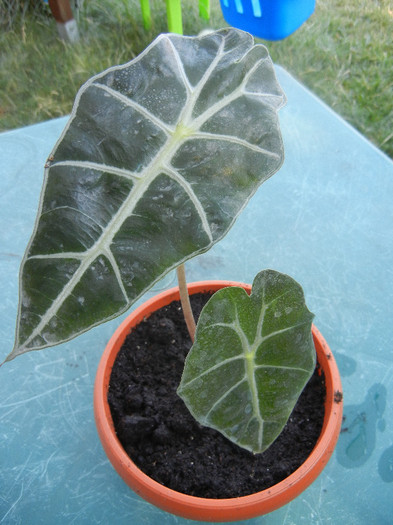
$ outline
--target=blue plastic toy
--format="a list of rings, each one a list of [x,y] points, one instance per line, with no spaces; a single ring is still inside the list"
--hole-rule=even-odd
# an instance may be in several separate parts
[[[300,27],[311,15],[314,11],[315,7],[315,0],[220,0],[223,15],[227,23],[232,26],[248,32],[257,37],[269,40],[279,40],[288,36]]]

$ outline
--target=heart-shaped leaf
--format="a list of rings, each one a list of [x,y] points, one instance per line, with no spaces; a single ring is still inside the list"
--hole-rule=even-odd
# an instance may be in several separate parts
[[[201,424],[215,429],[240,446],[256,453],[265,451],[283,430],[301,392],[314,371],[316,355],[311,332],[313,314],[306,308],[302,287],[288,276],[271,270],[264,270],[255,277],[250,297],[241,287],[227,287],[215,293],[203,309],[198,322],[195,342],[188,355],[178,393],[192,414]]]
[[[40,207],[32,238],[22,264],[20,283],[20,304],[15,348],[8,359],[29,350],[34,350],[63,342],[123,312],[166,273],[189,258],[207,250],[226,233],[257,188],[282,165],[283,149],[277,113],[286,100],[276,80],[273,67],[265,47],[253,44],[252,36],[231,28],[200,37],[185,37],[178,35],[161,35],[138,57],[130,63],[112,68],[90,79],[79,91],[70,120],[47,163]]]

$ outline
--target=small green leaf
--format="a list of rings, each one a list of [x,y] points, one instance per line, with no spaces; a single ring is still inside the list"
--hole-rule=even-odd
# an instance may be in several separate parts
[[[250,297],[241,287],[227,287],[215,293],[203,309],[197,325],[195,342],[188,355],[178,393],[192,414],[201,424],[215,429],[240,446],[258,454],[266,450],[282,431],[303,389],[314,371],[316,355],[311,332],[313,314],[306,308],[302,287],[289,276],[270,270],[264,270],[255,277]]]

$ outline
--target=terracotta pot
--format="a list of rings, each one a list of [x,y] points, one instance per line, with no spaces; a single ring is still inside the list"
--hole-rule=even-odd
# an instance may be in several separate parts
[[[113,335],[108,344],[101,359],[97,373],[94,390],[94,413],[99,436],[105,451],[114,468],[127,484],[138,494],[146,500],[164,510],[183,517],[203,521],[232,521],[243,520],[268,513],[284,505],[296,497],[314,481],[327,463],[334,450],[340,431],[343,410],[341,381],[334,358],[326,342],[314,325],[312,330],[318,361],[325,374],[327,391],[326,395],[324,423],[320,437],[310,456],[299,468],[286,479],[263,491],[246,496],[227,499],[210,499],[191,496],[180,493],[166,487],[151,479],[138,468],[125,452],[116,435],[107,399],[108,387],[113,364],[126,336],[130,330],[153,312],[179,298],[178,288],[173,288],[154,297],[135,310],[130,316],[126,318]],[[188,284],[190,294],[207,291],[216,291],[226,286],[242,286],[249,294],[252,286],[228,281],[208,281]]]

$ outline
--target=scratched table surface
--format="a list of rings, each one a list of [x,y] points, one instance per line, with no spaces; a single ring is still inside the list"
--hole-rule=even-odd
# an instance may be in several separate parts
[[[274,512],[246,522],[252,524],[355,524],[393,524],[393,162],[383,154],[283,70],[277,67],[278,77],[288,97],[288,104],[280,113],[286,158],[283,168],[260,188],[228,235],[210,251],[187,264],[189,281],[213,278],[251,282],[254,275],[263,268],[273,268],[291,275],[303,285],[310,309],[316,314],[315,322],[326,338],[335,356],[342,375],[345,417],[337,447],[327,467],[312,485],[294,501]],[[92,406],[93,384],[99,359],[107,341],[125,315],[61,346],[24,355],[0,367],[0,523],[11,524],[189,524],[193,522],[170,515],[145,502],[127,487],[112,468],[103,451],[96,432]],[[1,337],[0,362],[12,348],[17,307],[19,265],[32,230],[43,176],[43,165],[68,119],[62,118],[0,134],[0,278],[1,282],[0,331]],[[154,292],[176,284],[173,272],[156,286]]]

